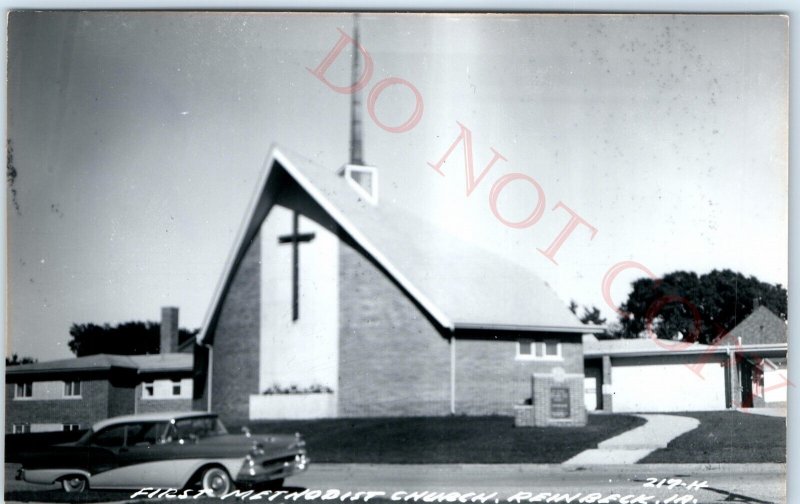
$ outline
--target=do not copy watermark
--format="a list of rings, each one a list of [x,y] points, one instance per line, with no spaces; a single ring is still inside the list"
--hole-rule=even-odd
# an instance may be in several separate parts
[[[520,172],[500,174],[491,183],[488,200],[489,211],[500,224],[510,228],[523,230],[532,228],[545,216],[547,196],[545,190],[535,178]],[[375,125],[391,134],[402,134],[413,130],[422,120],[425,108],[423,95],[413,83],[398,76],[388,76],[380,80],[370,88],[366,105],[368,113]],[[339,39],[318,65],[306,69],[324,85],[338,94],[351,94],[368,88],[374,74],[375,64],[369,50],[339,28]],[[694,303],[683,297],[665,295],[651,303],[645,314],[646,333],[656,344],[664,349],[678,351],[698,341],[702,322],[700,311]],[[441,176],[446,177],[445,164],[460,145],[464,159],[465,198],[472,197],[476,189],[483,184],[489,184],[490,174],[496,172],[495,165],[510,160],[493,146],[488,147],[492,155],[482,168],[476,168],[471,128],[456,119],[458,130],[455,138],[438,158],[434,157],[426,164]],[[543,248],[537,248],[537,252],[553,264],[558,267],[557,254],[571,238],[591,241],[599,234],[599,230],[564,201],[558,200],[550,211],[566,213],[569,218],[558,234]],[[692,332],[682,341],[660,340],[653,329],[654,322],[666,305],[678,303],[684,306],[692,315],[694,321]],[[630,270],[635,270],[658,282],[658,277],[645,264],[632,260],[622,260],[610,266],[600,281],[600,293],[605,303],[623,319],[634,315],[621,309],[612,298],[612,288],[619,275]],[[386,90],[393,87],[402,87],[413,96],[413,109],[408,110],[404,120],[397,124],[389,124],[378,116],[377,104]],[[535,191],[536,199],[530,203],[530,211],[522,218],[508,218],[500,204],[501,196],[511,185],[527,186]],[[364,63],[363,68],[353,83],[334,83],[327,76],[328,70],[349,46],[354,48],[354,54],[360,54]],[[702,368],[710,361],[710,356],[724,341],[727,331],[714,321],[714,337],[709,348],[692,363],[686,365],[702,380]],[[753,390],[755,394],[782,387],[795,386],[783,375],[780,382],[762,390]],[[734,348],[733,354],[737,363],[743,358],[739,348]],[[756,361],[756,370],[761,370],[764,359],[750,355]]]

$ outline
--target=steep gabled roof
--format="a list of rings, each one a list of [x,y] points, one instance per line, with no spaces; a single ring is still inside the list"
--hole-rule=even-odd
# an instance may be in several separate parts
[[[442,328],[449,331],[464,330],[503,330],[582,333],[601,332],[603,327],[584,325],[572,314],[549,286],[528,269],[462,240],[416,217],[384,199],[376,206],[362,200],[335,171],[321,167],[309,160],[273,146],[264,166],[256,194],[250,203],[197,341],[211,343],[224,299],[240,262],[264,219],[275,204],[292,205],[299,190],[313,201],[314,208],[307,209],[310,219],[322,213],[335,224],[334,232],[358,247],[381,268]]]
[[[735,339],[741,338],[742,345],[776,343],[787,343],[787,323],[781,318],[764,306],[759,306],[748,316],[728,333],[725,337]]]

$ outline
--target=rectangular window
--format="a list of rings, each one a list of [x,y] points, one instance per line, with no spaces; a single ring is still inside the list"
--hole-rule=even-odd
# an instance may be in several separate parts
[[[63,431],[66,432],[78,431],[80,428],[79,424],[63,424]]]
[[[518,341],[516,358],[519,360],[562,360],[561,347],[561,343],[556,340],[534,340],[520,339]]]
[[[13,424],[12,431],[15,434],[29,433],[30,431],[30,425],[28,424]]]
[[[65,381],[64,384],[64,397],[81,397],[81,390],[80,381]]]
[[[32,382],[20,382],[15,385],[15,398],[32,398]]]
[[[192,383],[191,379],[171,378],[173,379],[158,379],[142,382],[142,390],[141,395],[142,399],[167,400],[178,400],[192,397]]]
[[[559,342],[552,340],[547,340],[544,342],[545,348],[545,357],[560,357],[560,346]]]

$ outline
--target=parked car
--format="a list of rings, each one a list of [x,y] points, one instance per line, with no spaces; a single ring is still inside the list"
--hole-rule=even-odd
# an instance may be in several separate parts
[[[98,422],[78,441],[31,451],[20,456],[22,466],[16,478],[32,483],[51,484],[60,483],[66,492],[81,492],[90,487],[98,489],[186,488],[199,487],[209,495],[218,496],[229,492],[236,486],[246,487],[267,483],[278,486],[283,483],[283,479],[306,469],[309,462],[301,434],[256,436],[243,429],[244,434],[230,435],[216,415],[196,412],[183,413],[163,413],[122,416]]]

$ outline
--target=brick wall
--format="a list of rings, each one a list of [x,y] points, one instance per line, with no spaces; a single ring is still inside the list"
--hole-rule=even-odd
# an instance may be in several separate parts
[[[138,399],[137,408],[137,413],[170,412],[175,412],[192,411],[192,399],[148,399],[144,400]]]
[[[161,399],[145,398],[142,397],[143,393],[142,390],[143,386],[140,382],[136,387],[134,393],[136,412],[141,413],[168,412],[180,412],[193,410],[193,402],[191,398],[165,398]]]
[[[87,428],[97,421],[107,418],[109,409],[109,384],[106,378],[81,381],[81,399],[54,399],[48,400],[26,399],[14,399],[14,383],[6,383],[6,433],[11,433],[13,424],[50,423],[78,423],[81,429]]]
[[[552,337],[561,341],[562,349],[562,359],[553,361],[517,360],[517,340],[457,339],[456,344],[456,414],[484,415],[490,414],[513,415],[513,404],[520,404],[531,396],[531,377],[533,373],[549,373],[556,367],[562,367],[566,373],[583,373],[583,355],[580,335],[563,335]],[[579,399],[583,401],[582,391]]]
[[[132,414],[135,412],[135,385],[132,383],[119,383],[113,381],[108,384],[108,417]]]
[[[258,393],[259,353],[260,288],[260,234],[257,234],[244,257],[223,305],[215,337],[212,353],[212,384],[211,391],[212,411],[219,413],[225,422],[234,423],[246,423],[249,416],[249,394]]]
[[[394,283],[375,266],[344,242],[340,248],[340,351],[339,416],[430,415],[445,415],[450,413],[450,343]],[[482,336],[456,340],[456,414],[485,415],[490,414],[513,415],[513,407],[531,396],[531,377],[533,373],[548,373],[560,366],[567,373],[583,374],[583,352],[581,335],[545,335],[562,342],[562,359],[551,361],[517,360],[517,339],[497,340],[487,331]],[[543,335],[526,335],[522,337],[544,339]],[[578,399],[583,402],[582,387]]]
[[[450,370],[449,344],[398,287],[389,280],[380,270],[347,244],[340,245],[340,363],[339,367],[338,410],[340,416],[444,415],[449,413]]]

